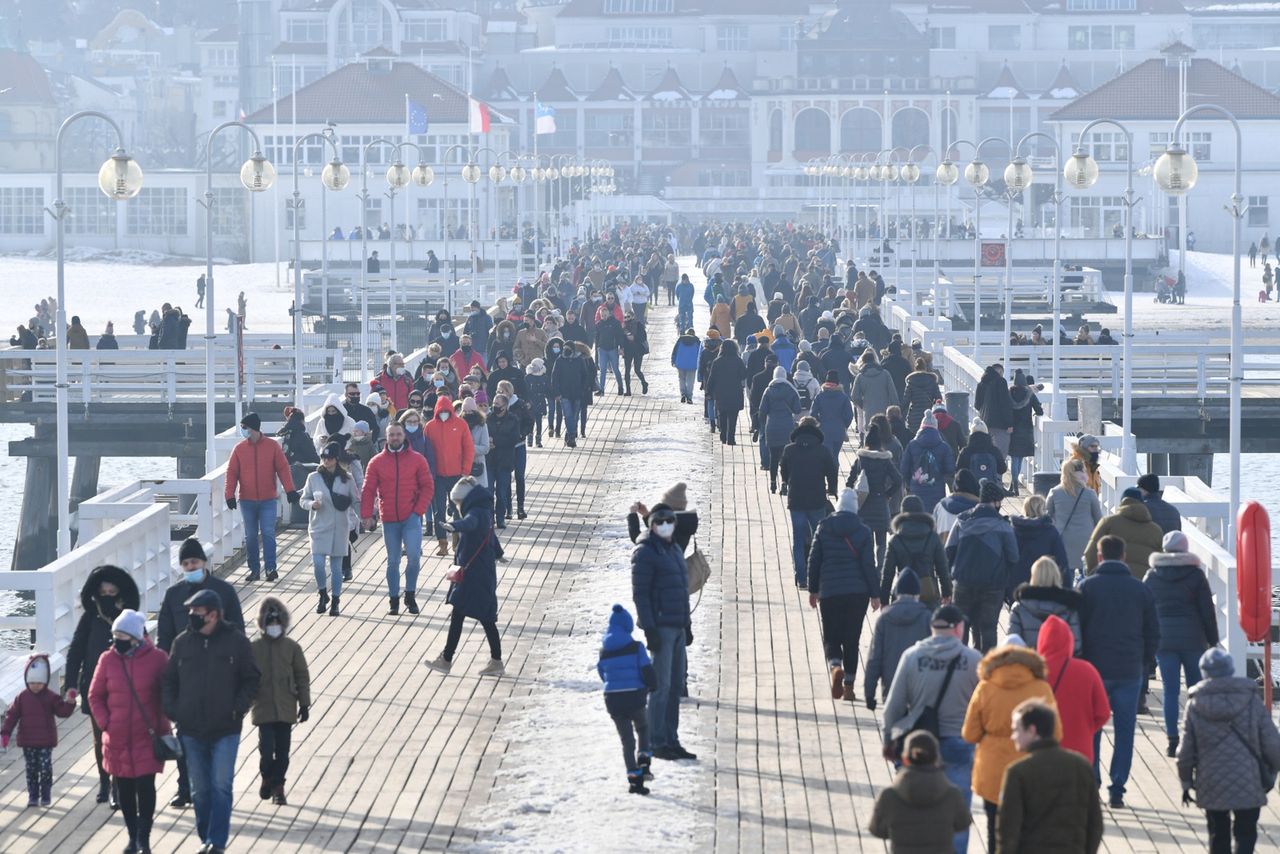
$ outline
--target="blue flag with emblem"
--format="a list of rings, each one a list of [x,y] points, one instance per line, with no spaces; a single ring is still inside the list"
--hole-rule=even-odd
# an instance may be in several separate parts
[[[428,132],[429,121],[426,107],[410,99],[407,99],[407,121],[408,133],[412,135],[422,135]]]

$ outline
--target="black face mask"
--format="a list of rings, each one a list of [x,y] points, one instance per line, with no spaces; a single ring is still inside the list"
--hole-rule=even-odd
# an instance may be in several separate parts
[[[200,632],[204,628],[207,617],[192,613],[189,616],[189,624],[191,629],[196,632]]]
[[[119,615],[121,609],[116,598],[100,594],[94,598],[96,598],[97,605],[101,613],[105,616],[113,618]]]
[[[135,641],[131,639],[126,640],[120,639],[113,639],[113,648],[121,655],[128,655],[132,653],[135,647]]]

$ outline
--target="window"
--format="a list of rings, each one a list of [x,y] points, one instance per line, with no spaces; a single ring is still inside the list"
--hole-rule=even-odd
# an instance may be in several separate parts
[[[44,202],[44,189],[28,187],[0,187],[0,234],[43,234]]]
[[[556,115],[556,129],[554,133],[542,137],[543,143],[549,148],[577,148],[577,129],[578,111],[569,109],[559,109]]]
[[[749,33],[747,26],[738,24],[728,24],[716,26],[716,48],[720,51],[744,51],[748,49]]]
[[[1134,11],[1136,7],[1136,0],[1068,0],[1068,11]]]
[[[698,175],[698,187],[746,187],[751,185],[749,170],[721,167],[700,169]]]
[[[322,43],[326,41],[325,32],[325,23],[323,19],[294,19],[288,21],[286,32],[287,36],[286,41],[301,43]]]
[[[446,22],[442,19],[429,19],[425,20],[409,20],[404,23],[403,41],[414,42],[439,42],[447,40],[447,29]]]
[[[1071,196],[1070,225],[1076,236],[1088,238],[1105,238],[1114,236],[1118,227],[1123,237],[1124,206],[1122,197]]]
[[[1087,26],[1068,26],[1068,48],[1072,50],[1129,50],[1135,47],[1135,28],[1130,25],[1101,25]]]
[[[212,104],[212,113],[214,118],[224,118],[227,114],[227,102],[224,100],[215,100]]]
[[[849,110],[841,117],[840,134],[840,151],[845,152],[864,152],[877,151],[882,148],[882,124],[879,114],[868,108],[859,107]]]
[[[769,136],[769,151],[772,153],[781,153],[783,146],[783,116],[781,110],[775,108],[770,115]]]
[[[1107,162],[1125,162],[1128,156],[1128,144],[1125,135],[1119,132],[1090,132],[1090,146],[1086,146],[1095,160],[1100,163]],[[1073,150],[1079,144],[1080,137],[1078,133],[1072,133]]]
[[[291,135],[265,135],[263,139],[264,156],[279,170],[284,166],[292,166],[295,138]],[[328,162],[327,145],[318,139],[311,139],[303,144],[299,152],[301,164],[314,165],[318,166]]]
[[[814,108],[806,108],[796,116],[794,131],[794,145],[795,151],[809,156],[830,154],[831,146],[830,119],[824,111]]]
[[[1188,132],[1186,136],[1186,147],[1191,156],[1200,164],[1211,161],[1211,140],[1212,134],[1208,132]]]
[[[293,202],[292,198],[286,198],[284,202],[285,208],[285,228],[291,233],[294,227],[294,215]],[[306,228],[306,212],[305,205],[298,210],[298,229],[303,232]],[[299,200],[304,202],[306,200]]]
[[[250,192],[237,187],[214,188],[213,227],[214,235],[222,237],[234,237],[246,234],[246,206],[249,202]]]
[[[780,50],[789,51],[794,49],[797,35],[797,27],[793,24],[786,24],[778,27],[778,34],[777,45]]]
[[[117,203],[108,198],[96,187],[73,187],[66,190],[66,200],[69,210],[69,215],[66,220],[66,229],[68,234],[77,235],[102,235],[111,236],[116,234],[116,213]]]
[[[611,47],[651,48],[664,47],[670,47],[672,40],[672,31],[671,27],[646,26],[611,26],[607,29],[606,44]]]
[[[604,0],[603,9],[604,14],[671,14],[673,10],[674,0]]]
[[[1269,226],[1269,211],[1268,206],[1269,196],[1248,196],[1247,200],[1248,208],[1247,214],[1248,218],[1248,226],[1252,228],[1265,228]]]
[[[376,198],[371,193],[364,208],[364,216],[363,225],[365,228],[373,230],[373,235],[376,235],[380,226],[383,222],[382,211],[382,198]]]
[[[690,113],[685,110],[649,109],[642,114],[642,144],[646,147],[671,148],[691,145]]]
[[[237,66],[236,49],[232,48],[206,48],[206,67],[234,68]]]
[[[127,232],[131,235],[156,236],[185,236],[188,232],[186,187],[144,187],[138,196],[127,203]]]
[[[430,134],[428,135],[415,135],[412,139],[422,150],[422,156],[426,162],[438,168],[439,164],[454,165],[462,165],[465,161],[463,147],[454,148],[446,161],[445,154],[456,145],[468,147],[473,149],[478,145],[477,136],[466,134]]]
[[[1021,50],[1021,28],[1017,25],[993,25],[988,27],[988,42],[990,50]]]
[[[465,239],[470,220],[469,205],[469,197],[449,198],[447,210],[443,198],[418,199],[418,232],[426,239],[442,239],[447,228],[451,237]]]
[[[380,135],[372,135],[350,136],[345,135],[340,137],[339,145],[342,161],[355,171],[362,162],[371,166],[379,166],[388,165],[392,162],[393,152],[391,146],[384,144],[375,145],[366,152],[364,148],[375,140],[386,138],[395,143],[400,142],[401,137],[384,137]]]
[[[584,118],[585,145],[589,148],[630,148],[634,143],[633,112],[629,110],[594,111],[587,113]]]
[[[750,142],[747,110],[702,110],[700,116],[700,145],[708,147],[747,147]]]
[[[955,27],[934,27],[929,29],[930,47],[934,49],[954,49],[956,45],[956,31]]]
[[[1149,157],[1156,158],[1164,154],[1171,140],[1171,132],[1149,132],[1148,137],[1148,141],[1149,145],[1148,150]]]

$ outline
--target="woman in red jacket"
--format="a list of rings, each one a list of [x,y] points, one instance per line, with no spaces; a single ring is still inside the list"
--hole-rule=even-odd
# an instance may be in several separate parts
[[[424,428],[428,440],[432,445],[435,455],[433,508],[434,526],[438,543],[437,556],[448,556],[449,550],[444,524],[450,491],[461,477],[471,475],[474,458],[474,445],[469,427],[462,418],[456,418],[451,400],[442,396],[437,400],[432,420]]]
[[[103,763],[118,785],[121,810],[129,833],[129,850],[147,854],[150,850],[150,835],[156,799],[155,776],[163,771],[163,762],[154,756],[151,734],[166,735],[170,733],[169,721],[163,716],[160,684],[169,657],[146,638],[145,617],[136,611],[127,608],[112,624],[113,647],[101,655],[89,691],[89,704],[94,719],[103,732]]]
[[[1061,748],[1075,751],[1092,763],[1094,734],[1104,726],[1112,713],[1100,675],[1091,663],[1073,657],[1074,635],[1066,622],[1055,615],[1049,615],[1041,625],[1037,642],[1037,650],[1046,662],[1046,680],[1053,690],[1063,729]]]

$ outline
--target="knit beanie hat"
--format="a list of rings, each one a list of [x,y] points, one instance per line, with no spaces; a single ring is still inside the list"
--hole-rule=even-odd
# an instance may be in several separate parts
[[[840,512],[847,512],[856,514],[858,510],[858,500],[856,491],[850,488],[844,488],[841,492],[838,501],[837,510]]]
[[[1003,491],[997,483],[988,479],[981,479],[979,486],[979,501],[984,504],[991,503],[999,503],[1003,498]]]
[[[678,482],[661,495],[660,503],[668,505],[677,512],[685,511],[688,505],[687,494],[687,485],[683,482]]]
[[[47,686],[50,682],[51,670],[48,658],[43,655],[34,655],[29,661],[24,675],[26,684],[40,683]],[[135,613],[130,610],[125,613]]]
[[[946,405],[941,401],[937,401],[930,410],[934,413],[943,412],[948,412]]]
[[[527,373],[532,376],[541,376],[545,374],[545,363],[543,359],[535,357],[530,362],[526,369]]]
[[[342,456],[343,446],[338,442],[334,441],[327,444],[322,450],[320,456],[322,459],[329,458],[338,459]]]
[[[937,421],[935,416],[930,412],[926,412],[921,422],[921,428],[937,428]]]
[[[190,537],[185,540],[180,548],[179,557],[179,562],[191,559],[198,559],[207,563],[207,557],[201,542],[195,537]]]
[[[1011,633],[1005,638],[1005,645],[1008,646],[1027,647],[1028,645],[1024,639],[1019,634]]]
[[[825,383],[838,384],[839,382],[839,376],[837,371],[833,370],[828,370],[825,375]]]
[[[361,420],[355,422],[353,429],[353,433],[356,432],[369,433],[370,429],[369,424],[365,421]]]
[[[241,426],[257,431],[261,431],[261,418],[257,413],[251,412],[244,415],[240,422]]]
[[[1206,651],[1199,660],[1199,668],[1205,678],[1220,678],[1234,676],[1234,662],[1226,651],[1218,647],[1213,647]]]
[[[1181,531],[1172,531],[1164,536],[1162,543],[1162,551],[1168,553],[1187,553],[1189,550],[1189,542],[1186,534]]]
[[[609,619],[609,633],[618,632],[629,635],[633,632],[634,626],[634,621],[631,615],[622,604],[613,604]]]
[[[145,634],[146,622],[144,616],[134,609],[126,609],[117,616],[112,625],[112,632],[123,632],[138,640],[142,640]]]
[[[1161,491],[1160,483],[1158,475],[1149,473],[1140,477],[1137,482],[1137,486],[1144,491],[1151,493],[1155,493]]]
[[[900,507],[900,512],[905,513],[925,513],[923,501],[919,496],[913,495],[907,495],[902,499]]]
[[[919,578],[916,572],[910,568],[904,568],[899,573],[896,582],[895,589],[898,596],[908,595],[919,596],[921,592],[921,587]]]
[[[780,366],[774,369],[773,376],[773,381],[787,381],[787,370]]]
[[[970,433],[989,433],[988,428],[984,421],[980,418],[974,418],[970,426]]]
[[[1122,491],[1121,499],[1122,503],[1127,500],[1132,500],[1142,504],[1143,498],[1141,491],[1136,487],[1129,487]]]
[[[799,350],[802,352],[812,352],[812,344],[806,339],[802,339],[799,344]]]
[[[463,414],[478,411],[478,405],[473,397],[467,397],[462,400],[461,407]]]

